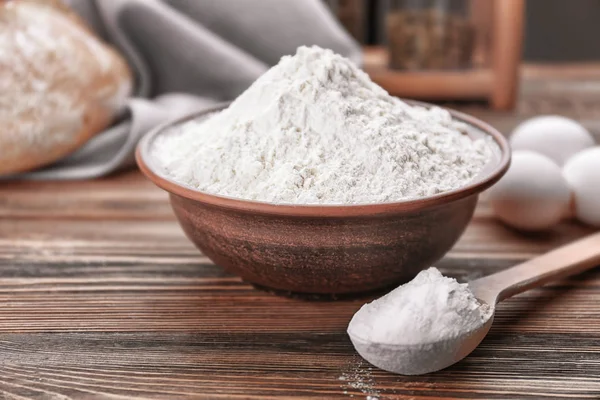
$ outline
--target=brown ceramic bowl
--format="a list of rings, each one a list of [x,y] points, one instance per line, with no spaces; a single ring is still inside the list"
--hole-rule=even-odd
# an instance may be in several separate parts
[[[441,258],[456,242],[472,217],[479,193],[500,179],[509,166],[510,156],[509,146],[503,136],[489,125],[465,114],[451,111],[454,118],[469,124],[472,137],[491,136],[498,145],[498,152],[483,173],[469,185],[456,190],[421,199],[391,203],[340,206],[330,205],[280,205],[236,199],[204,193],[177,183],[166,176],[152,158],[150,150],[157,136],[169,134],[171,126],[218,111],[217,108],[184,118],[156,129],[145,136],[138,146],[136,154],[137,163],[145,175],[157,185],[169,192],[174,212],[188,238],[207,256],[218,265],[250,282],[275,289],[304,293],[346,293],[367,291],[406,281]]]

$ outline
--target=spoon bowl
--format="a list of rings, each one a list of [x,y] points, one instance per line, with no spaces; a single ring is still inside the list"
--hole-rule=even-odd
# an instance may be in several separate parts
[[[409,345],[378,343],[371,343],[353,334],[349,329],[348,333],[355,348],[359,355],[376,367],[387,371],[405,375],[419,375],[440,370],[448,367],[467,356],[477,347],[487,334],[492,326],[493,318],[493,313],[487,321],[475,329],[459,336],[436,342]]]

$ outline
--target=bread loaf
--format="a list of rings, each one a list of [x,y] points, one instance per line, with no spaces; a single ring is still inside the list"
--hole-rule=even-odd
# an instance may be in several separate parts
[[[132,84],[131,73],[123,59],[113,50],[94,35],[76,15],[55,1],[25,0],[0,0],[0,176],[31,170],[56,161],[77,149],[95,134],[109,126],[131,92]]]

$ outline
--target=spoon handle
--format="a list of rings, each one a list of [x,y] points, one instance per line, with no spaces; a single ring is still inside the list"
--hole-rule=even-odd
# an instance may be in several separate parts
[[[596,266],[600,265],[600,232],[598,232],[515,266],[491,275],[473,281],[468,284],[476,296],[489,304],[493,304],[535,287],[542,286],[550,281],[559,279],[582,272]]]

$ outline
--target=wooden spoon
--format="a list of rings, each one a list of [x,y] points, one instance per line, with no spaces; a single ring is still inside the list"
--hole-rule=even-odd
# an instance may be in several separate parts
[[[552,281],[576,274],[600,265],[600,232],[586,237],[513,267],[491,275],[469,282],[469,287],[477,298],[491,307],[491,317],[476,328],[443,341],[414,345],[391,344],[367,342],[350,334],[353,344],[360,355],[375,366],[389,371],[406,375],[418,375],[443,369],[461,360],[473,351],[487,334],[492,324],[496,304],[501,301],[530,289],[540,286]]]

